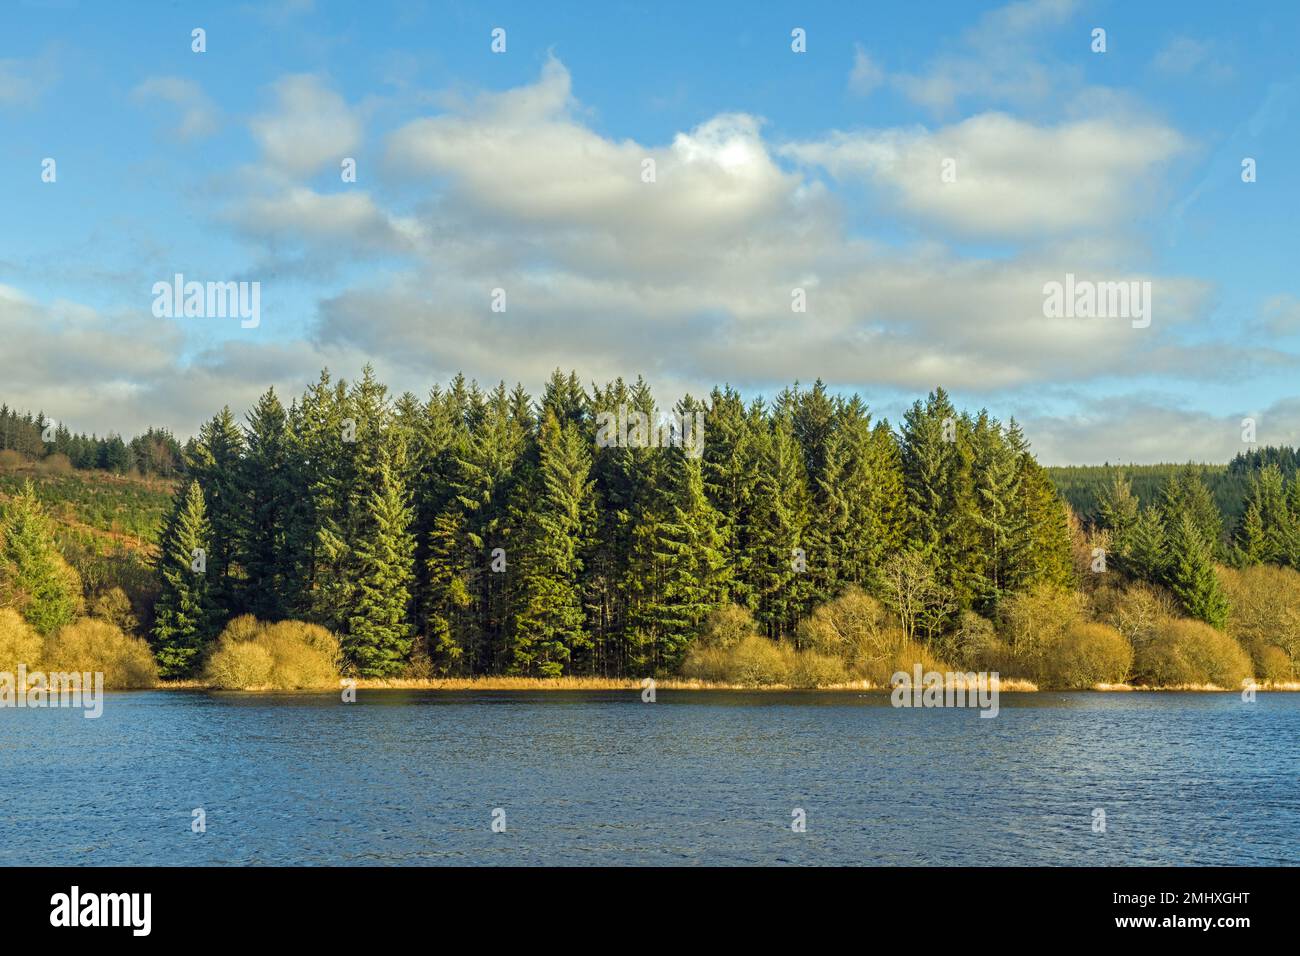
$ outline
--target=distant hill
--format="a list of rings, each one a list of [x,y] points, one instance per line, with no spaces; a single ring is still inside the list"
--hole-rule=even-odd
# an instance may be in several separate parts
[[[1094,522],[1098,515],[1100,497],[1116,476],[1121,474],[1129,479],[1133,493],[1144,507],[1159,500],[1161,490],[1170,475],[1188,466],[1180,464],[1157,464],[1153,465],[1097,465],[1048,467],[1046,471],[1059,492],[1086,523]],[[1251,471],[1227,465],[1195,465],[1224,517],[1225,527],[1234,528],[1244,509],[1244,500],[1249,488]]]

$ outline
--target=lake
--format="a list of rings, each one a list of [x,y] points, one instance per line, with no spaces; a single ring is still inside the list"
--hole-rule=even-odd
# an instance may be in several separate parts
[[[1260,694],[1253,704],[1232,693],[1003,693],[998,717],[982,720],[975,709],[894,709],[886,693],[658,691],[657,703],[643,703],[638,692],[442,692],[361,690],[356,703],[343,704],[337,694],[237,694],[167,691],[108,694],[102,718],[88,721],[76,710],[0,710],[0,864],[515,864],[957,864],[1300,864],[1300,694]],[[202,808],[207,831],[192,833],[193,810]],[[806,814],[806,832],[791,830],[796,807]],[[1094,832],[1095,809],[1105,811],[1105,832]]]

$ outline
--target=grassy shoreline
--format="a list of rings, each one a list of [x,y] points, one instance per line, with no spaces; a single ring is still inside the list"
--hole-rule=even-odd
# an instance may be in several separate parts
[[[639,691],[643,689],[640,680],[587,677],[534,678],[516,677],[479,677],[475,678],[379,679],[356,679],[356,690],[501,691]],[[887,692],[891,688],[864,680],[806,688],[783,685],[742,685],[670,678],[655,681],[655,690],[763,692],[815,691],[820,692]],[[1180,692],[1239,693],[1241,688],[1225,688],[1210,684],[1151,686],[1124,684],[1099,684],[1087,689],[1091,692]],[[1049,692],[1026,680],[1007,677],[999,682],[999,691],[1004,693]],[[160,682],[153,690],[209,690],[214,688],[200,680]],[[1260,692],[1300,692],[1300,681],[1283,682],[1258,682],[1255,689]],[[294,692],[270,688],[233,691],[237,693],[279,693]],[[334,688],[320,688],[310,692],[320,692]]]

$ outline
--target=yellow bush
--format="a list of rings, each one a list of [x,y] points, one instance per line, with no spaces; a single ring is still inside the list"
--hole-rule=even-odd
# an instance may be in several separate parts
[[[795,653],[793,666],[790,672],[789,683],[793,686],[810,688],[843,683],[848,680],[848,674],[842,661],[837,657],[808,650]]]
[[[339,642],[333,634],[323,627],[298,621],[284,621],[273,624],[259,622],[249,614],[231,621],[218,639],[205,665],[204,676],[209,683],[224,689],[305,689],[337,687],[339,673]]]
[[[1282,648],[1275,646],[1267,646],[1261,650],[1256,659],[1256,675],[1264,680],[1275,682],[1287,682],[1292,680],[1296,674],[1292,660]]]
[[[694,646],[689,650],[683,665],[683,674],[688,678],[712,682],[754,686],[764,686],[789,683],[795,672],[798,654],[792,647],[752,633],[730,647]]]
[[[787,683],[793,670],[793,649],[761,636],[753,635],[741,640],[732,651],[733,682],[744,685],[760,686]]]
[[[1106,589],[1104,593],[1110,600],[1099,603],[1095,610],[1097,619],[1119,631],[1130,643],[1135,650],[1150,643],[1162,625],[1178,617],[1178,606],[1175,598],[1165,589],[1145,583],[1135,583],[1123,588]]]
[[[204,674],[205,679],[214,687],[233,690],[260,689],[270,685],[274,661],[270,652],[259,644],[249,641],[236,641],[221,645],[209,657]]]
[[[699,647],[724,650],[733,648],[746,638],[758,633],[752,614],[745,608],[735,604],[726,604],[712,612],[706,619],[694,643]]]
[[[0,608],[0,672],[16,673],[19,664],[25,665],[28,671],[41,668],[42,640],[16,611],[9,608]]]
[[[1077,593],[1041,584],[1030,591],[1013,594],[1003,601],[999,609],[1000,632],[1011,651],[1011,665],[1017,674],[1040,683],[1046,677],[1051,655],[1068,630],[1082,620],[1081,596]]]
[[[1292,669],[1300,660],[1300,573],[1293,569],[1267,565],[1260,565],[1242,570],[1220,569],[1220,575],[1231,604],[1227,630],[1248,652],[1261,668],[1265,665],[1264,655],[1270,647],[1280,648],[1289,657]]]
[[[1117,630],[1104,624],[1092,623],[1075,623],[1062,636],[1046,657],[1045,676],[1048,686],[1075,689],[1084,689],[1100,683],[1123,683],[1128,677],[1133,661],[1133,648],[1127,639]]]
[[[43,667],[49,672],[103,672],[105,687],[121,689],[153,687],[158,681],[157,666],[147,644],[143,640],[126,635],[113,623],[91,618],[82,618],[62,627],[45,641]]]
[[[810,617],[800,623],[797,634],[800,649],[836,658],[851,672],[879,671],[898,649],[903,634],[889,626],[889,616],[877,600],[856,586],[850,586],[836,598],[816,608]]]
[[[1251,659],[1232,637],[1202,622],[1189,619],[1175,619],[1162,624],[1151,642],[1137,650],[1133,669],[1141,682],[1157,686],[1212,684],[1226,688],[1239,688],[1242,681],[1252,675]]]

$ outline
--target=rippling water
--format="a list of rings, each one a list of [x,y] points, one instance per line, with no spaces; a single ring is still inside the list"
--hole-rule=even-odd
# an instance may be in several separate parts
[[[146,692],[109,694],[103,718],[88,721],[72,710],[0,710],[0,864],[965,864],[1300,864],[1300,694],[1262,694],[1251,704],[1230,693],[1003,694],[998,718],[981,720],[973,709],[892,709],[885,694],[661,692],[655,704],[642,704],[638,692],[360,692],[357,704],[342,704],[337,696]],[[206,810],[206,833],[191,833],[192,809]],[[807,832],[790,830],[794,807],[806,811]],[[493,808],[505,811],[506,833],[491,832]],[[1105,833],[1092,832],[1095,807],[1106,811]]]

